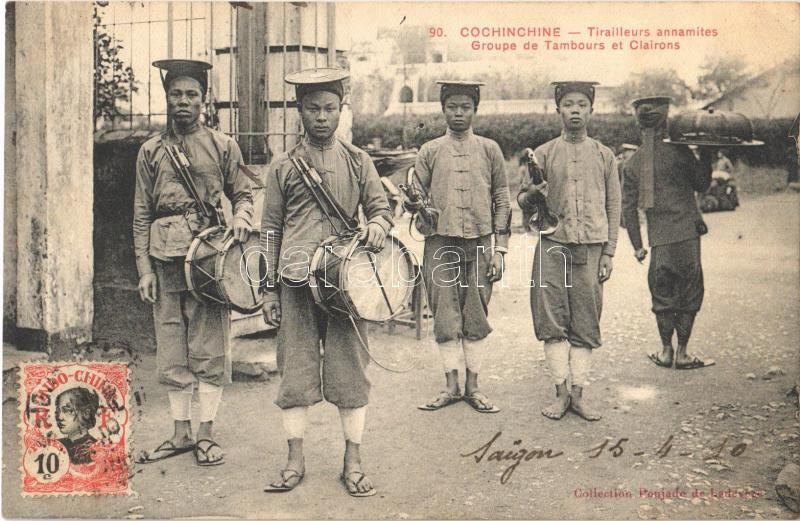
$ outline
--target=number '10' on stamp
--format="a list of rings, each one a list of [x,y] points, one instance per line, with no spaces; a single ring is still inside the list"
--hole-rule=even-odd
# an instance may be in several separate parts
[[[20,364],[20,424],[22,457],[21,468],[23,495],[123,494],[129,492],[128,451],[129,435],[129,369],[126,363],[76,362],[40,362]]]

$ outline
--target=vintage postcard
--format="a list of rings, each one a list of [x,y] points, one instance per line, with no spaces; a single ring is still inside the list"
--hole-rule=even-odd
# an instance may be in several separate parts
[[[9,2],[5,4],[2,515],[13,518],[584,519],[796,519],[800,510],[800,191],[798,147],[800,116],[800,4],[793,2],[108,2]]]

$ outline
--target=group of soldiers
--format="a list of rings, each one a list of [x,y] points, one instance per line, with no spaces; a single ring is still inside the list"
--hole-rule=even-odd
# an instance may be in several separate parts
[[[533,151],[544,174],[541,184],[524,178],[516,200],[524,211],[544,200],[561,222],[553,235],[541,236],[535,251],[530,302],[536,339],[543,343],[548,369],[556,389],[556,400],[541,410],[546,417],[558,420],[570,411],[591,422],[602,418],[584,399],[592,352],[602,345],[600,326],[603,285],[611,276],[622,214],[638,261],[647,256],[639,231],[639,213],[646,215],[651,257],[648,279],[662,347],[649,358],[660,366],[687,369],[711,364],[687,353],[688,338],[703,296],[699,237],[706,231],[693,194],[709,187],[712,158],[701,149],[699,159],[686,147],[663,143],[670,99],[656,96],[633,102],[644,144],[623,164],[621,180],[612,150],[586,134],[595,99],[595,82],[555,82],[555,100],[562,124],[562,134]],[[364,151],[336,138],[347,72],[335,68],[291,73],[285,80],[293,85],[305,133],[297,146],[273,159],[267,171],[260,231],[266,269],[262,290],[264,321],[277,328],[277,361],[281,379],[276,399],[288,444],[287,464],[265,492],[287,492],[298,486],[306,476],[303,446],[309,407],[325,399],[339,409],[345,446],[341,480],[350,496],[373,496],[377,490],[362,468],[360,452],[371,385],[365,371],[369,357],[361,342],[368,342],[365,322],[326,313],[315,302],[308,286],[309,261],[318,245],[335,232],[336,217],[328,220],[293,165],[293,159],[302,158],[319,173],[330,194],[349,218],[361,214],[365,245],[380,250],[393,224],[393,216],[374,164]],[[213,207],[223,194],[232,202],[233,219],[229,234],[243,242],[254,227],[251,181],[240,172],[241,153],[234,139],[202,125],[201,116],[210,65],[190,60],[166,60],[154,63],[162,69],[169,119],[166,131],[143,144],[138,156],[133,229],[141,298],[153,305],[159,378],[166,385],[175,432],[155,449],[140,453],[139,462],[150,463],[192,451],[199,466],[224,464],[224,453],[212,432],[224,385],[232,380],[227,310],[223,305],[200,301],[188,291],[183,273],[184,259],[193,236],[209,225],[170,163],[164,148],[177,144],[186,152],[202,199]],[[426,200],[407,206],[407,210],[436,218],[416,220],[426,235],[422,268],[436,343],[445,376],[445,389],[418,408],[433,411],[463,400],[481,414],[501,411],[477,385],[483,359],[491,349],[488,313],[493,283],[502,279],[511,230],[511,202],[503,154],[497,142],[473,133],[472,123],[480,102],[479,82],[441,82],[440,104],[448,127],[445,135],[421,145],[415,169]],[[196,437],[192,430],[191,400],[197,390],[200,415]],[[459,367],[462,353],[466,363],[462,394]]]

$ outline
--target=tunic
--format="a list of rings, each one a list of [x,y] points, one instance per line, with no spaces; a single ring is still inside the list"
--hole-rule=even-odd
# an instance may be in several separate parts
[[[638,214],[639,182],[643,161],[654,161],[654,206],[645,210],[647,222],[648,242],[652,249],[648,273],[648,283],[652,299],[653,313],[683,311],[695,313],[700,309],[704,293],[703,275],[700,254],[700,236],[707,231],[696,202],[695,191],[702,192],[708,189],[711,181],[711,166],[698,161],[687,147],[668,144],[656,138],[653,158],[640,149],[626,162],[624,168],[625,178],[623,199],[626,228],[633,247],[638,250],[643,247]]]
[[[599,262],[603,254],[613,256],[615,252],[621,211],[621,196],[616,160],[611,150],[592,138],[586,137],[578,142],[571,142],[563,135],[538,147],[535,152],[548,184],[547,204],[550,211],[559,216],[560,224],[555,233],[540,240],[535,250],[530,301],[536,338],[544,342],[566,340],[576,347],[598,348],[602,344],[599,323],[602,307],[602,286],[599,281]],[[520,189],[525,190],[531,181],[527,179]]]
[[[251,225],[253,212],[250,180],[238,172],[238,164],[243,160],[236,141],[224,134],[198,125],[190,133],[177,135],[168,132],[150,139],[141,146],[137,160],[133,226],[134,247],[139,275],[157,273],[157,299],[153,307],[159,377],[162,383],[179,388],[194,384],[200,380],[216,385],[230,382],[231,365],[228,332],[229,315],[227,309],[220,305],[198,301],[187,289],[184,273],[184,260],[189,246],[195,235],[210,225],[210,221],[197,212],[196,204],[175,172],[165,150],[165,144],[182,143],[192,167],[191,171],[202,200],[214,207],[223,194],[231,201],[234,217],[240,217]]]
[[[393,224],[390,207],[377,172],[369,156],[358,148],[336,139],[327,146],[316,146],[305,138],[294,149],[277,157],[269,168],[265,190],[269,196],[265,199],[261,224],[261,246],[266,262],[266,291],[279,291],[282,317],[278,333],[277,364],[282,378],[275,403],[282,409],[312,405],[324,399],[340,407],[353,408],[368,404],[370,383],[364,371],[369,359],[349,318],[340,314],[329,315],[316,305],[308,285],[309,265],[315,249],[334,232],[334,227],[324,215],[291,163],[290,157],[302,157],[317,170],[333,196],[349,216],[355,217],[361,207],[368,223],[378,223],[387,233]],[[355,324],[364,342],[368,343],[366,323],[355,318]],[[334,218],[334,223],[340,231],[344,229],[343,223]],[[324,347],[324,356],[320,354],[320,340]]]
[[[429,306],[434,318],[434,330],[437,343],[463,338],[474,340],[485,338],[492,330],[488,322],[488,307],[493,283],[488,281],[487,274],[492,256],[492,234],[497,248],[507,248],[509,239],[510,200],[504,160],[498,144],[490,139],[475,135],[471,129],[462,134],[448,130],[445,135],[424,144],[419,151],[415,170],[433,205],[440,213],[436,230],[425,239],[423,270]]]

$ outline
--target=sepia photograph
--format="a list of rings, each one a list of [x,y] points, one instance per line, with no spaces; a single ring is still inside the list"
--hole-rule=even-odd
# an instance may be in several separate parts
[[[5,3],[3,268],[2,515],[9,518],[504,519],[796,519],[800,512],[800,6],[795,2],[341,2],[96,0]]]

